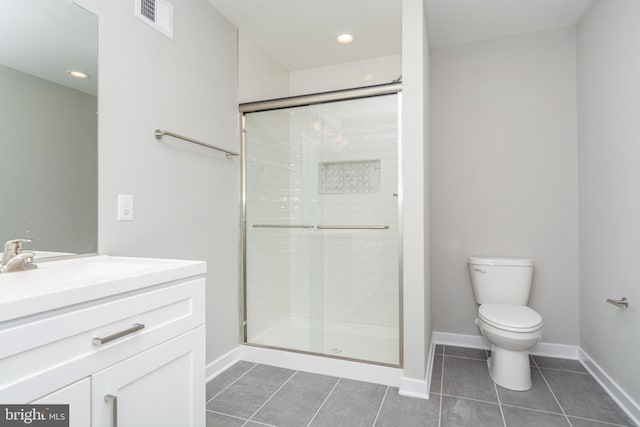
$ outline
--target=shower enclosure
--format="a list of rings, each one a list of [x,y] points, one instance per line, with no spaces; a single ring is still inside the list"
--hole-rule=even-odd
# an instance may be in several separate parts
[[[248,344],[324,355],[394,366],[401,366],[401,282],[400,259],[401,236],[400,217],[401,202],[400,163],[400,84],[394,84],[241,105],[243,133],[243,163],[244,341]]]

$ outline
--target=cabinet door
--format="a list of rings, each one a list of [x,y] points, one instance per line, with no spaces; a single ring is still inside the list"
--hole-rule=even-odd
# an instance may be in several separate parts
[[[101,371],[92,376],[92,409],[93,427],[173,427],[182,426],[205,427],[205,327],[202,326]]]
[[[33,404],[69,404],[69,427],[86,427],[91,425],[91,416],[90,412],[91,406],[91,386],[89,377],[84,379],[31,402]]]

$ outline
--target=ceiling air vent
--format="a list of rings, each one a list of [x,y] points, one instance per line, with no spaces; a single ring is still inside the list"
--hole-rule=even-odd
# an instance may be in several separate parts
[[[135,16],[171,39],[173,38],[173,5],[166,0],[135,0]]]

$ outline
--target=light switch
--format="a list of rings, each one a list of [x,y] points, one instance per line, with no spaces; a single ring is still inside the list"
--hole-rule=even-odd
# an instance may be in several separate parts
[[[133,221],[134,217],[133,212],[133,195],[125,194],[118,194],[118,204],[117,221]]]

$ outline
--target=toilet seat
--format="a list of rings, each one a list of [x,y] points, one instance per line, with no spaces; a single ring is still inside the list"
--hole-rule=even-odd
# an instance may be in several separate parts
[[[539,313],[527,306],[496,304],[481,304],[478,310],[479,319],[489,325],[502,330],[513,332],[534,332],[542,328],[542,318]]]

